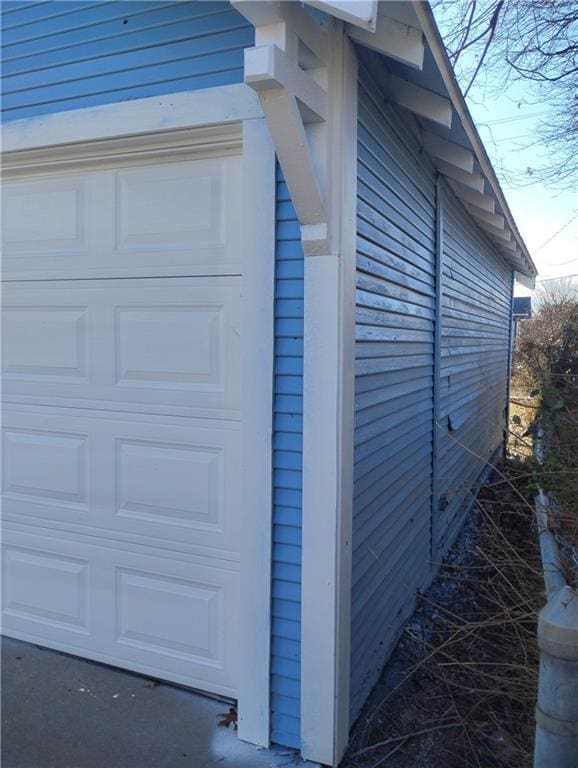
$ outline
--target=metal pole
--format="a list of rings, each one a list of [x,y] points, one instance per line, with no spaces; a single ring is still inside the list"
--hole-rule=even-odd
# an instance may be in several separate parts
[[[538,644],[540,651],[540,660],[534,760],[534,768],[578,768],[578,594],[568,586],[564,586],[555,593],[540,612],[538,627]]]

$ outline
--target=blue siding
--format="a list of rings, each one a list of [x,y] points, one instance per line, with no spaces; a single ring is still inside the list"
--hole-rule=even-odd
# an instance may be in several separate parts
[[[304,261],[298,221],[279,168],[277,174],[277,241],[275,299],[275,377],[274,424],[273,594],[272,611],[272,741],[290,747],[300,748],[300,652],[301,630],[301,519],[302,495],[303,333]]]
[[[229,3],[197,0],[190,2],[107,0],[103,2],[16,2],[9,0],[2,4],[2,30],[3,120],[10,120],[67,110],[240,82],[243,78],[243,49],[254,43],[254,29]]]
[[[352,598],[351,716],[354,720],[379,675],[405,620],[412,613],[416,589],[425,586],[430,576],[430,540],[432,475],[433,359],[435,304],[435,173],[401,115],[388,103],[363,63],[359,78],[356,356]],[[360,54],[361,61],[370,65],[374,57]]]
[[[487,462],[502,444],[507,402],[512,271],[487,238],[475,224],[447,186],[444,195],[444,222],[442,300],[442,326],[439,437],[439,507],[437,511],[438,552],[443,553],[451,544],[473,499],[470,492]]]
[[[387,103],[371,73],[377,57],[360,51],[358,145],[357,291],[352,603],[351,718],[356,718],[413,607],[416,590],[425,588],[433,576],[435,565],[452,543],[473,501],[472,491],[503,440],[507,397],[512,271],[443,181],[439,199],[436,193],[436,172],[408,125],[406,115]]]

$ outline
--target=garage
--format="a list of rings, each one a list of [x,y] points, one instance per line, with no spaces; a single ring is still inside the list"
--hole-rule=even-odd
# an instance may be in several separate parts
[[[92,160],[86,155],[72,166],[21,169],[5,182],[3,197],[4,280],[3,287],[3,632],[11,636],[217,694],[236,697],[239,679],[238,627],[240,618],[240,539],[242,515],[242,293],[243,251],[239,243],[242,159],[239,142],[215,148],[214,143],[167,154],[162,147],[136,147]]]

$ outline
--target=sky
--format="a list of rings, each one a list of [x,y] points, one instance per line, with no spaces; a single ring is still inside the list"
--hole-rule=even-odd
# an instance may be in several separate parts
[[[548,111],[544,104],[537,104],[528,84],[518,82],[504,93],[497,93],[491,72],[482,73],[468,94],[467,101],[473,118],[495,169],[520,232],[539,271],[538,280],[570,275],[578,282],[578,190],[570,189],[563,191],[548,189],[541,183],[532,182],[529,176],[524,186],[511,180],[512,173],[523,177],[525,168],[540,165],[541,156],[545,158],[544,151],[539,145],[529,146],[533,141],[537,125],[548,118]],[[516,294],[527,295],[528,291],[518,285]]]

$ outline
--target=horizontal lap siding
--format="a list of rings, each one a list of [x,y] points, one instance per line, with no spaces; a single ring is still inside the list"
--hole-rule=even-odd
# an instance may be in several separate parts
[[[279,168],[277,174],[277,242],[275,300],[275,385],[274,420],[273,600],[272,609],[272,739],[274,743],[300,748],[301,536],[303,385],[303,306],[304,288],[303,277],[304,263],[299,224]]]
[[[253,44],[254,29],[229,3],[198,0],[191,2],[111,0],[107,2],[81,2],[65,1],[27,3],[9,1],[2,3],[2,68],[3,82],[2,115],[4,121],[61,111],[166,94],[243,82],[243,48]]]
[[[359,82],[356,353],[352,604],[351,715],[354,720],[377,679],[406,618],[412,613],[416,589],[427,582],[430,568],[431,493],[433,402],[433,354],[435,295],[435,180],[433,168],[421,154],[401,114],[385,103],[369,74],[362,66]]]
[[[505,424],[510,324],[512,272],[489,241],[472,222],[465,210],[449,189],[444,195],[444,228],[440,399],[439,418],[440,431],[438,468],[440,501],[438,515],[439,548],[443,552],[450,546],[473,499],[471,491],[485,467],[486,462],[501,445]]]

